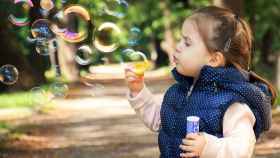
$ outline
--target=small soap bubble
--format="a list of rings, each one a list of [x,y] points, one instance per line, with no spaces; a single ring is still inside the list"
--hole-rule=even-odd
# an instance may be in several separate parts
[[[41,87],[37,86],[38,87],[34,87],[29,91],[31,92],[29,100],[34,104],[37,105],[43,105],[49,102],[53,99],[54,96],[46,90]]]
[[[17,82],[19,75],[19,73],[17,69],[14,65],[6,64],[7,65],[2,65],[4,66],[0,67],[0,80],[3,84],[10,85],[15,84]]]
[[[131,28],[130,30],[128,44],[130,46],[134,46],[139,45],[139,43],[141,36],[141,30],[139,28],[135,27]]]
[[[37,40],[36,42],[35,49],[38,54],[44,56],[48,56],[50,52],[54,51],[56,50],[51,49],[50,46],[51,46],[50,44],[50,40],[43,39],[41,40]]]
[[[49,91],[56,97],[65,97],[69,89],[68,85],[64,83],[57,82],[52,84],[51,85]]]
[[[66,41],[72,43],[80,42],[84,40],[88,37],[88,30],[90,22],[90,16],[87,10],[83,7],[79,5],[74,5],[67,7],[63,12],[63,14],[60,13],[62,12],[58,12],[55,17],[57,19],[58,23],[53,23],[51,27],[55,34],[60,35],[60,37],[64,39]],[[70,22],[69,17],[71,17],[72,22],[75,21],[75,24],[77,29],[70,28],[69,26],[70,26],[69,22]],[[63,26],[59,25],[59,23],[63,25]]]
[[[53,0],[41,0],[40,3],[41,8],[44,10],[49,11],[54,8],[55,5],[54,4]]]
[[[92,54],[93,52],[91,48],[87,45],[82,45],[84,46],[79,47],[76,53],[75,59],[78,64],[83,65],[87,65],[91,63]]]
[[[107,0],[106,3],[105,7],[104,8],[104,12],[109,15],[119,18],[123,18],[126,14],[128,7],[128,3],[124,0]]]
[[[40,38],[48,40],[54,38],[55,36],[51,30],[50,28],[50,24],[49,20],[45,19],[39,19],[35,21],[34,21],[31,26],[31,33],[34,38]]]
[[[119,46],[119,39],[121,34],[121,30],[120,29],[115,23],[109,22],[105,22],[99,26],[95,34],[94,41],[94,46],[100,51],[104,53],[108,53],[112,52],[118,48]]]

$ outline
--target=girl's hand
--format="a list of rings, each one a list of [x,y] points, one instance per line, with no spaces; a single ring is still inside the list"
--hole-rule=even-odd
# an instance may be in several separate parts
[[[179,147],[185,152],[180,154],[181,157],[188,158],[198,157],[201,156],[203,150],[206,143],[206,140],[202,133],[191,133],[187,135],[186,138],[182,139],[182,143]]]
[[[143,89],[144,85],[144,76],[142,76],[136,75],[133,69],[134,69],[132,65],[125,67],[125,77],[127,84],[132,96],[133,97],[137,96],[138,93]]]

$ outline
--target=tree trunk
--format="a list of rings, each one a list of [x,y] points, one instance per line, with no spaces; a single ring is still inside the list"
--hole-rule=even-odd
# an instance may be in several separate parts
[[[61,72],[62,76],[66,77],[67,80],[71,82],[75,82],[79,80],[79,72],[76,61],[75,60],[75,46],[72,45],[67,43],[63,40],[60,38],[58,38],[58,53],[57,51],[59,67]]]
[[[7,86],[1,83],[0,84],[0,91],[4,91],[7,90],[11,91],[20,90],[27,90],[34,86],[37,83],[43,82],[44,80],[42,76],[38,73],[36,73],[36,69],[32,69],[42,65],[42,62],[35,66],[32,66],[28,59],[26,55],[24,55],[21,51],[21,47],[20,43],[21,41],[16,38],[16,34],[13,32],[14,26],[8,20],[8,18],[4,18],[4,20],[0,22],[0,48],[2,49],[0,52],[1,57],[0,58],[0,66],[7,64],[9,64],[13,65],[18,69],[19,73],[18,81],[13,85]],[[7,11],[1,11],[0,14],[1,17],[8,17],[9,12]],[[1,6],[5,6],[9,9],[9,2],[4,1],[0,3]],[[31,53],[28,55],[33,57],[33,54],[37,59],[39,55]],[[41,60],[33,60],[33,62],[38,62]]]

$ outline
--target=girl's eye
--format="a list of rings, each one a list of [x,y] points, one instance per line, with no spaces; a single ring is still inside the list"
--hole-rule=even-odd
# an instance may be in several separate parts
[[[187,46],[187,47],[191,45],[189,43],[185,42],[185,46]]]

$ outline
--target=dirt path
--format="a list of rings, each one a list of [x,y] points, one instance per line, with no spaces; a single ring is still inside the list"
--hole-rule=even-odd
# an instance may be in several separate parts
[[[20,125],[17,129],[18,134],[14,134],[11,139],[1,146],[0,151],[0,158],[155,158],[159,156],[157,144],[157,134],[149,131],[137,117],[134,112],[130,107],[124,96],[124,91],[120,87],[121,94],[108,96],[79,97],[70,99],[58,99],[54,101],[58,105],[56,109],[47,114],[39,114],[23,120],[18,120],[13,123]],[[258,155],[257,158],[280,158],[280,148],[280,119],[273,123],[273,128],[268,136],[264,137],[256,147]],[[155,96],[159,97],[163,94],[160,93]]]

